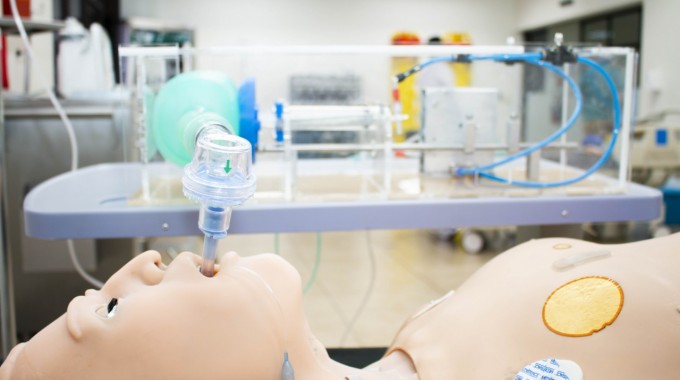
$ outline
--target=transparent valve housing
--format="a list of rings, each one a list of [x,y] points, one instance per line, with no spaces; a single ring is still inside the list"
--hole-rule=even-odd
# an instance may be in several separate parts
[[[182,180],[184,195],[192,200],[206,205],[220,208],[234,206],[242,203],[254,194],[256,177],[252,170],[251,145],[247,140],[229,133],[220,126],[208,126],[198,134],[192,161],[185,166]]]

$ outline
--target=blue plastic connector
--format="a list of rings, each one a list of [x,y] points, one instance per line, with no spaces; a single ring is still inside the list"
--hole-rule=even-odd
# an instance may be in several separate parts
[[[277,142],[284,142],[283,122],[284,123],[283,117],[284,109],[284,103],[279,101],[275,103],[276,126],[276,132],[275,138]]]
[[[255,162],[256,158],[256,153],[258,148],[259,132],[261,128],[261,124],[259,120],[259,111],[256,102],[256,88],[254,78],[247,78],[239,88],[239,102],[240,126],[239,135],[250,142],[253,148],[252,151],[252,161]]]
[[[281,379],[284,380],[294,380],[295,378],[294,371],[292,365],[289,360],[287,351],[284,354],[284,363],[283,363]]]

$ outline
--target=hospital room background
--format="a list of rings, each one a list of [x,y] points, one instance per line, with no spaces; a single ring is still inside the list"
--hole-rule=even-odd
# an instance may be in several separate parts
[[[106,279],[133,256],[147,250],[158,250],[166,263],[182,251],[202,253],[204,236],[195,228],[199,205],[181,200],[177,217],[185,218],[196,234],[175,234],[177,222],[158,223],[154,234],[117,232],[115,210],[92,219],[90,232],[69,231],[73,216],[59,210],[74,209],[107,184],[127,183],[126,174],[112,174],[64,186],[39,200],[41,185],[73,169],[73,141],[48,88],[64,109],[76,134],[78,170],[100,164],[164,161],[162,147],[140,150],[135,128],[151,121],[168,78],[190,71],[213,70],[225,73],[238,87],[252,79],[251,108],[239,103],[242,132],[245,112],[254,112],[248,123],[256,123],[252,165],[258,176],[254,199],[235,202],[230,234],[219,242],[218,254],[233,250],[244,256],[267,252],[283,256],[301,273],[306,311],[314,334],[339,358],[347,354],[351,363],[369,362],[382,353],[405,316],[462,283],[481,266],[508,248],[533,238],[553,236],[575,237],[600,243],[630,242],[670,234],[680,225],[680,182],[677,178],[680,161],[680,77],[675,37],[680,35],[680,2],[673,0],[362,0],[333,1],[303,0],[112,0],[17,0],[33,51],[29,53],[12,17],[9,2],[3,0],[2,33],[1,181],[2,185],[1,302],[3,357],[15,343],[27,340],[66,310],[69,300]],[[612,75],[619,88],[623,115],[629,122],[630,152],[612,152],[612,184],[601,192],[580,188],[571,192],[479,187],[472,175],[468,188],[445,194],[435,185],[417,184],[424,193],[414,196],[409,189],[414,180],[401,180],[403,166],[424,172],[438,164],[436,153],[410,145],[394,148],[389,144],[435,144],[439,135],[424,131],[424,125],[443,115],[437,111],[447,100],[441,92],[425,90],[426,67],[417,79],[394,85],[394,75],[455,47],[500,49],[558,47],[564,44],[580,49],[615,47],[635,49]],[[466,52],[458,61],[444,63],[438,78],[434,66],[427,80],[442,81],[437,87],[477,93],[475,107],[490,99],[497,111],[491,120],[508,140],[515,122],[518,140],[536,142],[559,128],[575,101],[566,85],[542,69],[510,63],[472,62]],[[318,107],[310,112],[344,112],[349,119],[362,112],[367,141],[351,128],[313,129],[303,118],[306,107]],[[644,196],[600,210],[580,219],[577,210],[594,195],[620,199],[620,184],[634,183]],[[564,150],[605,149],[610,135],[600,138],[585,106],[584,119],[577,124],[579,147],[554,148],[556,163]],[[140,198],[125,201],[150,213],[176,211],[176,201],[147,201],[142,188]],[[565,195],[576,205],[563,204],[553,220],[542,217],[551,208],[538,201]],[[564,162],[588,169],[591,151],[580,151]],[[460,113],[462,129],[469,122],[486,123],[485,114]],[[396,115],[400,110],[411,117],[390,119],[385,130],[380,114]],[[398,47],[432,48],[407,57]],[[572,72],[587,99],[585,74]],[[414,203],[410,209],[383,210],[401,201]],[[437,212],[455,215],[462,221],[448,224]],[[254,203],[265,206],[261,214],[247,214]],[[103,209],[118,207],[114,198],[102,201]],[[454,198],[461,209],[436,203]],[[181,184],[162,190],[177,193],[183,200]],[[400,92],[400,109],[394,107],[394,88]],[[298,121],[301,130],[292,132],[284,126]],[[363,198],[366,188],[375,185],[381,189]],[[469,136],[449,143],[472,144]],[[341,180],[357,171],[361,178]],[[33,193],[34,203],[23,203]],[[146,218],[139,210],[140,226]],[[279,185],[283,195],[273,194]]]

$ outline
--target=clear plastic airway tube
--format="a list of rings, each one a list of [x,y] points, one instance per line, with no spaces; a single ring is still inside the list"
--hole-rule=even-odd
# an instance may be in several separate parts
[[[203,257],[201,268],[201,273],[208,277],[214,276],[214,266],[216,258],[218,240],[226,237],[230,222],[231,211],[231,207],[224,208],[212,206],[202,205],[199,215],[199,227],[205,234],[204,242]]]
[[[214,268],[216,257],[218,239],[216,239],[210,236],[206,235],[204,239],[203,260],[201,266],[201,273],[208,277],[214,276]]]
[[[252,172],[252,148],[249,142],[242,138],[231,134],[222,126],[214,124],[208,124],[198,132],[195,150],[192,161],[184,169],[184,175],[182,179],[184,193],[188,198],[201,204],[199,214],[198,227],[205,234],[203,260],[201,272],[208,277],[213,277],[218,240],[226,237],[230,223],[232,207],[240,204],[252,196],[255,190],[255,176]]]

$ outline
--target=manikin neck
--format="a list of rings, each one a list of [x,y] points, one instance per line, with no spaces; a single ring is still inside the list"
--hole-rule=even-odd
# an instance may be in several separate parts
[[[304,380],[308,379],[323,380],[417,380],[418,378],[410,358],[401,351],[395,351],[365,369],[358,369],[336,362],[329,357],[325,348],[313,335],[304,321],[305,338],[291,340],[289,349],[297,379]]]

